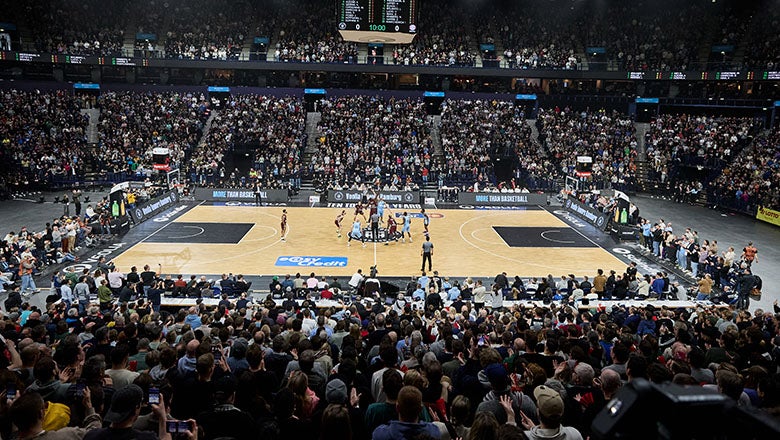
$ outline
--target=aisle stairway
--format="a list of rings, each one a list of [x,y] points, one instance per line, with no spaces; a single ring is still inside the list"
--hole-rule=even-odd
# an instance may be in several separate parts
[[[526,122],[529,126],[531,129],[531,140],[538,144],[539,144],[539,132],[536,126],[536,119],[527,119]]]
[[[312,157],[317,150],[319,146],[318,140],[320,136],[319,135],[318,125],[322,117],[320,112],[308,112],[306,119],[306,128],[307,142],[303,157],[304,164],[308,164],[311,160]]]
[[[82,109],[80,114],[89,116],[89,124],[87,128],[87,142],[91,145],[97,144],[99,141],[99,131],[98,126],[100,119],[100,110],[95,108],[90,109]]]
[[[637,147],[638,159],[646,159],[646,149],[645,140],[647,132],[650,130],[650,123],[640,123],[638,122],[633,125],[635,125],[635,136],[637,140]]]
[[[211,113],[204,126],[201,138],[198,143],[196,149],[200,149],[207,148],[207,141],[209,132],[214,120],[218,116],[219,112],[217,109],[211,111]]]

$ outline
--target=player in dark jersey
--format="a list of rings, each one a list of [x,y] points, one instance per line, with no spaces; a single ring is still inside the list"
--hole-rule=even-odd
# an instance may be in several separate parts
[[[286,236],[288,231],[287,226],[287,213],[286,209],[283,209],[280,223],[281,229],[281,240],[284,241],[286,240]]]
[[[346,210],[342,210],[342,212],[336,217],[334,222],[335,224],[338,237],[340,238],[342,235],[341,230],[342,232],[342,223],[344,218],[346,214]]]
[[[387,240],[384,245],[389,245],[389,240],[398,241],[397,223],[393,217],[392,213],[389,213],[387,220],[388,233],[387,234]]]
[[[364,220],[367,220],[365,215],[364,213],[364,209],[363,205],[359,202],[355,205],[355,217],[359,216],[363,217]]]

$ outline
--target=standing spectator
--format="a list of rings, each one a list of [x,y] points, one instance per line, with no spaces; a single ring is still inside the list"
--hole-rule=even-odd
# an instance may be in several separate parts
[[[407,440],[411,440],[421,435],[429,436],[434,439],[441,439],[441,434],[438,428],[434,424],[427,422],[420,422],[420,414],[423,409],[422,400],[422,393],[416,387],[410,386],[405,386],[399,391],[396,407],[398,414],[398,420],[391,420],[388,424],[382,425],[375,429],[372,436],[372,440],[395,440],[400,439]]]
[[[564,409],[564,402],[559,392],[544,385],[541,385],[534,389],[534,396],[536,400],[538,409],[537,412],[540,423],[535,426],[533,422],[526,414],[521,414],[523,427],[526,429],[525,434],[531,440],[565,439],[570,440],[582,440],[582,437],[578,430],[572,427],[561,425]]]

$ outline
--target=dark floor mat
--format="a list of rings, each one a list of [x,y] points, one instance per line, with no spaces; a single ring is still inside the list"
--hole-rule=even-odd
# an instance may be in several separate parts
[[[562,227],[512,227],[494,226],[493,228],[505,242],[509,247],[571,247],[582,248],[599,247],[577,232],[570,228]]]
[[[239,243],[247,233],[254,225],[253,223],[201,223],[173,222],[149,237],[145,240],[146,242],[169,243],[200,243],[233,244]]]

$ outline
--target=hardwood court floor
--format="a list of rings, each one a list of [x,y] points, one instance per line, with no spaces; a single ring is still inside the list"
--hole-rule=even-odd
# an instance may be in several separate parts
[[[164,273],[205,275],[227,273],[254,275],[268,275],[301,272],[341,276],[350,275],[360,268],[366,271],[376,261],[380,275],[402,277],[418,274],[421,260],[421,244],[424,240],[422,219],[413,219],[411,228],[413,243],[394,242],[388,245],[368,243],[366,249],[356,240],[348,248],[346,235],[351,226],[351,210],[345,219],[342,238],[337,238],[333,221],[341,209],[287,207],[289,231],[287,241],[279,240],[281,207],[261,207],[197,206],[131,248],[113,260],[125,272],[129,267],[162,264]],[[433,268],[443,275],[492,277],[502,271],[523,277],[552,275],[557,278],[564,274],[591,275],[600,267],[606,270],[626,267],[624,263],[571,228],[552,214],[543,210],[507,211],[451,210],[432,210],[430,228],[431,240],[434,244]],[[275,265],[279,256],[309,256],[348,257],[347,267],[280,267]],[[205,239],[210,233],[214,240]]]

